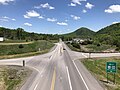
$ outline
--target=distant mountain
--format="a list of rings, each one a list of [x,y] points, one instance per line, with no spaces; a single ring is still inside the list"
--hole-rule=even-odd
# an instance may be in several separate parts
[[[66,34],[62,34],[66,37],[76,37],[83,38],[94,37],[92,36],[96,33],[95,32],[87,28],[83,27],[81,28],[80,28],[75,31],[71,33]]]

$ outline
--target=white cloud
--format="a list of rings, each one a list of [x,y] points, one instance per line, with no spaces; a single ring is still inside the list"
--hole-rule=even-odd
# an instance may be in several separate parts
[[[84,9],[82,12],[85,13],[88,11]]]
[[[57,24],[63,26],[67,26],[68,24],[64,22],[57,22]]]
[[[73,3],[81,5],[80,0],[72,0]]]
[[[0,21],[5,22],[7,22],[11,20],[14,21],[16,21],[16,19],[5,16],[4,16],[0,18]]]
[[[112,5],[107,9],[105,9],[105,12],[108,13],[115,13],[120,12],[120,5]]]
[[[40,9],[41,8],[51,9],[55,9],[55,7],[49,5],[49,3],[44,3],[46,4],[42,4],[38,6],[34,6],[34,8]]]
[[[1,17],[5,19],[11,19],[9,17],[5,16]]]
[[[1,24],[0,27],[3,27]]]
[[[89,3],[88,2],[85,6],[86,8],[91,9],[95,6]]]
[[[40,15],[40,14],[33,10],[31,10],[25,13],[27,14],[24,15],[24,19],[25,18],[38,17],[39,19]]]
[[[79,16],[71,15],[71,17],[75,20],[79,20],[81,18]]]
[[[4,5],[8,5],[9,2],[12,2],[16,0],[0,0],[0,4]]]
[[[52,22],[56,22],[58,20],[54,18],[47,18],[47,21]]]
[[[16,19],[11,19],[12,21],[16,21]]]
[[[25,26],[27,26],[31,27],[33,25],[29,23],[24,23]]]
[[[9,20],[8,19],[0,18],[0,22],[9,22]]]
[[[71,2],[75,4],[81,5],[81,1],[87,1],[85,0],[72,0]]]
[[[40,19],[44,19],[44,17],[42,16],[37,17]]]
[[[68,4],[68,6],[73,6],[73,7],[77,5],[74,3],[70,3],[72,4]]]

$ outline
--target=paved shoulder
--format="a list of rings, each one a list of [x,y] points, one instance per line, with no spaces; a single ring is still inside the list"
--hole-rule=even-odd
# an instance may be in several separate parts
[[[85,81],[89,89],[90,90],[104,90],[102,86],[101,87],[102,84],[98,81],[95,79],[96,78],[91,75],[91,74],[86,68],[79,60],[76,60],[74,61],[78,69]]]

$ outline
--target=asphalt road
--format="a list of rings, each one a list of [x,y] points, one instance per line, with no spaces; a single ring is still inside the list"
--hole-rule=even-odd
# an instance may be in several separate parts
[[[88,58],[89,56],[89,54],[87,53],[83,53],[72,51],[61,41],[60,42],[56,44],[56,45],[49,53],[41,55],[25,58],[14,59],[2,60],[0,62],[1,65],[22,65],[23,60],[25,60],[26,64],[26,66],[32,69],[33,69],[33,71],[26,82],[25,82],[21,88],[21,90],[104,90],[103,86],[101,85],[99,81],[96,80],[84,66],[78,59],[83,58]],[[98,53],[100,54],[95,53],[90,55],[92,56],[90,57],[107,57],[116,56],[120,56],[120,53],[106,53],[108,54],[102,53]]]

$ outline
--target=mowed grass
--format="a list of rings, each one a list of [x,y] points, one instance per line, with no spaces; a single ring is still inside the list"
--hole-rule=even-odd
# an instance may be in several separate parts
[[[82,61],[83,63],[92,74],[106,86],[107,90],[120,90],[120,57],[115,57],[117,58],[113,57],[111,58],[104,58],[90,59],[86,59]],[[108,61],[113,62],[117,62],[117,73],[115,74],[116,76],[116,82],[115,80],[116,83],[115,84],[113,83],[114,79],[113,73],[109,73],[108,78],[109,79],[109,83],[107,83],[106,72],[106,62],[110,62]]]
[[[39,41],[35,41],[31,43],[25,44],[27,43],[23,44],[19,44],[7,45],[0,45],[0,58],[5,58],[7,56],[13,55],[17,55],[18,58],[20,56],[17,54],[21,54],[20,57],[24,56],[24,53],[26,57],[27,56],[31,55],[29,56],[37,54],[41,53],[39,54],[46,52],[55,45],[50,41],[41,40]],[[24,47],[21,48],[18,46],[22,45]],[[28,55],[27,54],[28,52]]]
[[[112,50],[110,49],[115,49],[117,47],[109,45],[104,45],[104,44],[99,46],[95,45],[91,45],[93,44],[89,45],[85,45],[83,46],[89,50],[89,51],[96,52],[104,51],[109,49]]]

